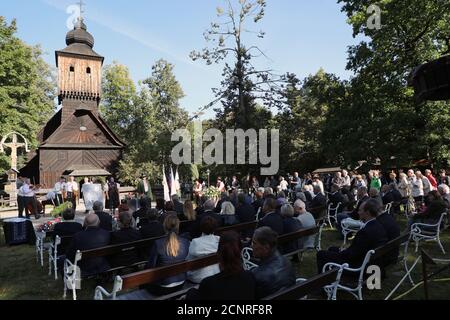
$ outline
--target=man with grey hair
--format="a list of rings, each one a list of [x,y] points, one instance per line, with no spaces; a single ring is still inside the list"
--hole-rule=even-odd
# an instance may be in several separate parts
[[[256,298],[259,299],[266,297],[280,290],[294,285],[296,281],[295,273],[292,264],[287,258],[280,254],[277,248],[277,239],[278,235],[269,227],[263,227],[257,229],[254,234],[252,242],[253,256],[259,260],[258,267],[251,270],[256,280]]]
[[[99,201],[95,201],[93,205],[93,209],[96,216],[97,215],[100,221],[100,223],[99,227],[104,230],[108,231],[112,231],[112,226],[113,222],[112,217],[111,215],[103,211],[103,203]]]
[[[312,228],[316,226],[316,222],[313,215],[306,210],[306,204],[301,200],[297,200],[294,204],[294,215],[296,218],[300,223],[302,229],[307,229]],[[302,247],[305,248],[312,248],[314,247],[315,235],[312,235],[305,238],[302,238]]]
[[[444,184],[442,184],[438,186],[438,191],[441,195],[446,204],[448,209],[450,209],[450,187]]]
[[[100,220],[96,214],[88,214],[85,218],[84,224],[85,230],[80,232],[75,235],[67,251],[67,258],[73,262],[75,258],[76,253],[78,250],[83,251],[104,247],[110,244],[110,232],[99,228]],[[109,269],[109,265],[105,257],[92,257],[94,258],[82,259],[80,263],[81,275],[82,277],[95,275],[106,271]]]

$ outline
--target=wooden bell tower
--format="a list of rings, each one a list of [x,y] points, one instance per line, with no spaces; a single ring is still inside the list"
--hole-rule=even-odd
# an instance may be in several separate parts
[[[62,120],[63,122],[76,111],[81,109],[91,111],[93,114],[98,115],[98,108],[101,97],[101,89],[102,67],[104,58],[98,54],[93,50],[94,42],[93,36],[87,32],[87,28],[81,16],[80,16],[73,30],[68,33],[66,37],[67,48],[56,52],[56,64],[58,68],[58,92],[59,104],[62,104]]]

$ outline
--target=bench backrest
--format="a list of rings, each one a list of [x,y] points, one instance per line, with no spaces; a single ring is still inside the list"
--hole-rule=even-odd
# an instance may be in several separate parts
[[[122,244],[106,246],[106,247],[99,248],[83,251],[81,252],[82,256],[82,259],[90,258],[95,257],[101,257],[114,255],[129,251],[147,247],[151,245],[155,241],[159,239],[166,237],[164,235],[159,237],[151,238]]]
[[[248,222],[234,225],[225,227],[219,228],[216,230],[215,234],[219,235],[229,231],[234,231],[238,232],[245,231],[256,228],[258,223],[257,221],[251,221],[253,222]]]
[[[320,228],[316,226],[316,227],[311,228],[307,229],[302,229],[292,233],[282,235],[278,237],[278,245],[283,244],[285,244],[299,239],[303,237],[305,237],[316,234],[319,232]]]
[[[198,259],[186,261],[168,266],[158,268],[150,269],[139,272],[126,275],[122,277],[123,284],[122,285],[122,290],[125,290],[134,288],[176,275],[190,271],[199,269],[218,263],[218,254],[213,254]]]
[[[399,248],[401,244],[407,241],[408,241],[410,233],[406,233],[390,241],[374,250],[375,252],[371,257],[371,261],[377,260],[378,259],[395,250]]]
[[[261,300],[299,300],[307,295],[312,293],[323,288],[323,287],[335,282],[339,271],[339,269],[333,269],[327,272],[313,277],[305,281],[295,285],[280,292],[271,295]]]
[[[82,253],[82,259],[96,257],[101,257],[115,255],[124,252],[147,247],[151,245],[155,241],[159,239],[166,237],[162,236],[160,237],[140,240],[138,241],[115,245],[111,245],[100,248],[93,249],[80,252]],[[217,229],[215,233],[219,235],[227,231],[232,231],[230,230],[239,231],[246,230],[257,227],[257,222],[248,222],[250,223],[245,223]]]

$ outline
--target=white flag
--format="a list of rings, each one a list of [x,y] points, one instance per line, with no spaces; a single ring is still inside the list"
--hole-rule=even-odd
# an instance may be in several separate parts
[[[176,192],[178,193],[181,189],[179,178],[178,169],[177,167],[175,178],[176,188]]]
[[[170,176],[171,182],[171,196],[175,195],[177,194],[175,178],[174,177],[173,170],[171,166],[171,178]]]
[[[169,188],[166,177],[164,167],[163,165],[163,177],[162,182],[164,189],[164,201],[167,202],[171,200],[170,197],[170,193]]]

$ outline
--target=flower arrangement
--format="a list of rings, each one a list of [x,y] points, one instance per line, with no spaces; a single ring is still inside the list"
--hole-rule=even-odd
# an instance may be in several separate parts
[[[57,219],[50,221],[47,222],[39,226],[38,225],[37,231],[40,232],[50,232],[54,230],[54,226],[59,223],[63,221],[62,220],[61,218],[57,218]]]
[[[220,198],[221,194],[220,190],[217,187],[211,186],[204,191],[204,195],[208,198],[213,200],[217,200]]]
[[[60,217],[65,210],[69,208],[72,208],[72,203],[70,202],[65,202],[51,211],[51,216],[55,218]]]

